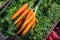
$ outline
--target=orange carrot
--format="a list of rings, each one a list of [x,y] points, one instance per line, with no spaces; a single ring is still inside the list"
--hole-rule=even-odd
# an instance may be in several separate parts
[[[30,16],[33,12],[33,10],[31,8],[30,11],[25,20],[26,21]]]
[[[15,19],[17,16],[21,14],[24,10],[28,8],[28,3],[25,3],[16,13],[12,16],[11,20]]]
[[[34,29],[36,24],[37,21],[38,23],[38,21],[35,17],[35,22],[32,27],[32,29]]]
[[[36,13],[34,11],[29,18],[24,22],[23,26],[27,25],[36,15]]]
[[[23,32],[22,35],[25,35],[29,30],[35,22],[35,19],[32,20],[32,21],[27,24],[27,26]]]
[[[34,11],[31,15],[31,17],[28,17],[30,18],[26,20],[28,21],[25,21],[20,29],[16,34],[19,34],[26,26],[36,15],[36,13]]]
[[[32,29],[34,29],[36,24],[35,22],[32,27]]]
[[[22,21],[22,20],[18,23],[17,28],[18,28]]]
[[[16,24],[20,21],[21,21],[22,18],[27,15],[30,10],[28,9],[26,9],[21,15],[15,22],[14,24]]]
[[[17,24],[17,28],[21,28],[22,24],[24,23],[24,19],[22,19],[20,23],[19,24],[18,26]]]
[[[38,23],[38,21],[35,17],[35,22],[32,27],[32,29],[34,29],[36,24],[37,21]]]

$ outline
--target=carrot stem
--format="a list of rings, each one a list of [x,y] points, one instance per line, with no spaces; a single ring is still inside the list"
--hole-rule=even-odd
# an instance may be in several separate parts
[[[17,28],[18,28],[22,21],[23,20],[19,21],[18,26],[17,24]]]

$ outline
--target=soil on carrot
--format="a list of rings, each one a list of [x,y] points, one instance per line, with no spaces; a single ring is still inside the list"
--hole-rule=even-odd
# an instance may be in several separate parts
[[[0,13],[0,30],[3,34],[11,36],[11,35],[15,35],[15,31],[17,30],[16,25],[13,25],[13,24],[15,20],[13,21],[10,20],[13,14],[16,13],[17,10],[25,3],[29,3],[29,7],[35,10],[37,15],[36,14],[36,18],[37,18],[39,22],[36,24],[35,29],[31,31],[30,29],[29,31],[25,36],[21,36],[21,35],[15,40],[42,40],[42,39],[47,37],[47,34],[49,34],[50,30],[53,26],[52,26],[59,18],[60,20],[60,6],[58,2],[60,1],[56,0],[58,1],[52,0],[42,0],[44,1],[40,0],[14,0],[12,2],[6,10],[5,9],[1,15]],[[36,4],[39,4],[39,7],[37,8],[38,5]],[[35,9],[36,6],[37,9]],[[2,2],[2,1],[1,0],[1,2]],[[40,4],[39,2],[40,1]]]

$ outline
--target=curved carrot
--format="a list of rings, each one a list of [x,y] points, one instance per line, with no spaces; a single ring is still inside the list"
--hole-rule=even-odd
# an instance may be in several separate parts
[[[29,19],[23,23],[22,27],[20,29],[16,34],[19,34],[26,26],[36,15],[36,13],[34,12],[31,14],[31,18],[30,16]]]
[[[29,22],[27,26],[23,32],[22,35],[25,35],[29,30],[35,22],[35,18],[30,22]]]
[[[16,13],[12,16],[11,20],[15,19],[17,16],[21,14],[24,10],[28,8],[28,3],[25,3]]]
[[[30,10],[28,9],[26,9],[21,15],[15,22],[14,24],[16,24],[20,21],[21,21],[22,18],[27,15]]]

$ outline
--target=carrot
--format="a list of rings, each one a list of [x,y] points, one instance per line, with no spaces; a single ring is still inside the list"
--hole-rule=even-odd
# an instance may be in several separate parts
[[[25,20],[26,21],[30,16],[33,12],[33,10],[31,8],[30,11]]]
[[[37,21],[38,23],[38,21],[35,17],[35,22],[32,27],[32,29],[34,29],[36,24]]]
[[[22,20],[18,23],[17,28],[18,28],[22,21]]]
[[[35,18],[27,24],[27,26],[23,32],[22,35],[25,35],[29,30],[35,22]]]
[[[35,22],[32,27],[32,29],[34,29],[36,24]]]
[[[26,26],[35,16],[36,14],[34,11],[31,15],[31,17],[28,17],[30,18],[26,20],[28,21],[25,21],[20,29],[16,34],[19,34]]]
[[[28,3],[25,3],[16,13],[12,16],[11,20],[15,19],[17,16],[21,14],[24,10],[28,8]]]
[[[37,21],[38,23],[38,21],[35,17],[35,22],[32,27],[32,29],[34,29],[36,24]]]
[[[28,14],[29,10],[30,9],[26,9],[21,15],[15,22],[14,24],[16,24],[20,21],[21,21],[22,18]]]
[[[24,22],[23,26],[27,25],[36,15],[36,13],[34,11],[29,18]]]

